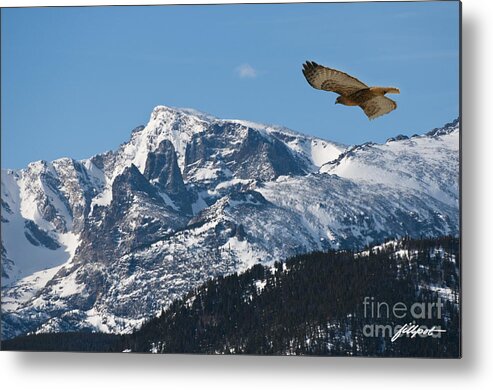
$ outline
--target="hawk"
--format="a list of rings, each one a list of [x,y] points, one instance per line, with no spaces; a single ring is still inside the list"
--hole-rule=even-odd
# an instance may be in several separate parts
[[[340,95],[336,100],[336,104],[343,104],[349,106],[357,106],[361,107],[370,120],[374,119],[390,112],[397,108],[396,102],[384,96],[385,94],[390,93],[400,94],[399,88],[389,87],[370,87],[354,77],[346,73],[320,65],[312,61],[307,61],[303,66],[303,73],[309,84],[314,88],[334,92]]]

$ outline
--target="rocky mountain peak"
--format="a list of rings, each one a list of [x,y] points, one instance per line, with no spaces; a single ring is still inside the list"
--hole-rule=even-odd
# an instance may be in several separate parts
[[[446,124],[440,128],[436,128],[426,133],[427,136],[439,136],[449,134],[455,131],[458,131],[460,126],[460,122],[459,118],[457,118],[451,122]]]

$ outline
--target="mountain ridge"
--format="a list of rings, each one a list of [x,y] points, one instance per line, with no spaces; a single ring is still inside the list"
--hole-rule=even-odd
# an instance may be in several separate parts
[[[149,124],[134,129],[129,140],[117,149],[79,161],[68,158],[30,163],[24,170],[2,172],[2,338],[32,332],[75,330],[85,327],[100,331],[127,332],[194,286],[209,278],[249,268],[260,259],[267,264],[298,254],[316,250],[360,247],[388,236],[458,234],[458,120],[444,132],[378,144],[366,144],[351,148],[275,126],[236,120],[222,120],[190,111],[158,106],[152,111]],[[33,236],[58,243],[58,249],[49,249]],[[393,167],[394,161],[401,161],[398,170]],[[366,176],[356,175],[361,166]]]

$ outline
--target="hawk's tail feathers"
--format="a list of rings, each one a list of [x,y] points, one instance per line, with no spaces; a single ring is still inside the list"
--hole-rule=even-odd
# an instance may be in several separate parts
[[[389,87],[389,89],[388,87],[386,93],[395,94],[400,94],[400,90],[397,88],[393,87]]]
[[[393,87],[370,87],[370,90],[375,93],[384,95],[388,93],[393,94],[399,94],[400,92],[401,91],[397,88]]]

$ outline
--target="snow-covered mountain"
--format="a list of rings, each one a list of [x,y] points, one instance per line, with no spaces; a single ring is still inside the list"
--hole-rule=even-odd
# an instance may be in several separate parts
[[[390,236],[457,235],[459,227],[458,177],[459,173],[459,121],[421,136],[397,137],[381,145],[371,143],[350,147],[297,133],[285,128],[235,120],[222,120],[191,110],[158,106],[153,110],[149,123],[133,130],[130,140],[118,149],[80,161],[64,158],[52,162],[38,161],[21,170],[3,170],[1,178],[2,216],[2,338],[29,332],[84,330],[127,332],[208,278],[246,269],[257,262],[270,263],[300,253],[331,248],[358,248]]]

